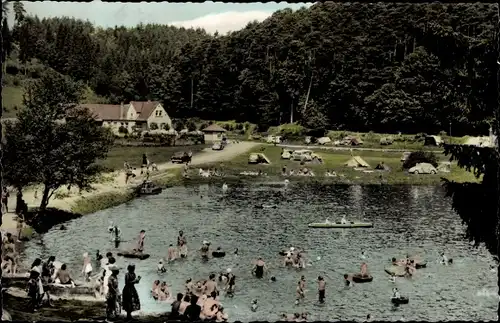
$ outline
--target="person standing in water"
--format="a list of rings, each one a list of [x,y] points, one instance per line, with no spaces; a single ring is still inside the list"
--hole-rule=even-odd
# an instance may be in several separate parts
[[[305,292],[304,292],[302,280],[298,282],[296,289],[296,299],[295,304],[298,305],[305,297]]]
[[[177,245],[178,247],[181,246],[181,243],[186,244],[187,244],[186,238],[183,234],[183,232],[181,229],[179,232],[179,236],[177,238]]]
[[[325,300],[325,297],[326,283],[323,277],[322,276],[318,276],[318,286],[319,302],[320,304],[324,304]]]
[[[267,270],[267,267],[265,263],[262,258],[263,257],[259,257],[257,261],[253,270],[254,275],[258,278],[263,278],[264,275]]]
[[[141,276],[136,276],[135,271],[135,265],[130,265],[126,268],[128,272],[125,275],[125,285],[122,292],[123,309],[126,311],[128,320],[132,319],[131,313],[140,310],[141,306],[139,297],[136,289],[135,284],[139,283],[141,279]]]
[[[209,254],[209,245],[210,245],[207,241],[203,241],[203,242],[202,246],[200,250],[201,252],[201,256],[203,260],[208,260]]]
[[[169,262],[173,261],[177,258],[177,254],[176,249],[173,245],[174,244],[170,244],[168,249],[167,252],[168,253],[167,258],[167,262]]]
[[[146,154],[143,154],[142,159],[141,171],[141,175],[143,174],[145,169],[148,169],[149,165],[148,166],[149,162]]]
[[[84,277],[86,282],[88,282],[90,281],[90,277],[93,270],[90,257],[86,251],[83,255],[83,264],[82,273]]]
[[[145,230],[141,230],[139,235],[137,243],[137,247],[136,247],[135,251],[142,253],[144,250],[144,245],[145,235],[146,231]]]

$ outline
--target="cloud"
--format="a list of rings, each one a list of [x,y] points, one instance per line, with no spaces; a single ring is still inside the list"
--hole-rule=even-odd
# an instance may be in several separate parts
[[[260,22],[266,19],[272,15],[272,12],[262,11],[245,11],[243,12],[231,11],[213,14],[210,14],[190,20],[180,21],[175,21],[168,24],[178,27],[191,28],[203,28],[209,33],[214,33],[217,31],[221,34],[225,34],[230,31],[235,31],[244,28],[249,22],[256,21]]]

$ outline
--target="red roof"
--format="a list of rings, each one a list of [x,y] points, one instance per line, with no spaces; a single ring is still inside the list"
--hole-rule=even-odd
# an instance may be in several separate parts
[[[126,119],[126,114],[127,110],[125,106],[123,106],[123,110],[121,105],[101,104],[80,104],[81,107],[89,109],[94,116],[98,120],[122,120]]]
[[[137,120],[147,120],[151,115],[155,109],[160,103],[161,102],[155,101],[131,101],[130,103],[135,109],[138,114],[138,116]]]
[[[220,126],[216,124],[213,124],[209,126],[202,130],[204,132],[226,132],[226,129],[225,129]]]

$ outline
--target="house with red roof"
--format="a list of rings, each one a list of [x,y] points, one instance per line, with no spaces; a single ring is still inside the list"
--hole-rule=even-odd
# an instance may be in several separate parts
[[[130,103],[117,105],[107,104],[83,104],[79,106],[89,109],[96,121],[104,127],[109,127],[115,133],[127,133],[147,131],[161,129],[168,130],[172,128],[172,121],[168,114],[159,101],[131,101]]]

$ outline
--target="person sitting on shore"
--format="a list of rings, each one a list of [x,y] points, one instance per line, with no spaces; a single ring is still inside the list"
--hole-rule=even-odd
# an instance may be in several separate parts
[[[52,276],[53,277],[55,273],[55,265],[54,267],[55,256],[50,256],[47,262],[43,263],[42,268],[41,277],[44,284],[48,284],[53,282]]]
[[[66,264],[62,264],[60,269],[58,270],[56,275],[55,282],[64,285],[74,285],[73,279],[71,277],[68,271],[67,270],[67,266]]]

